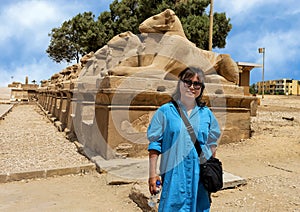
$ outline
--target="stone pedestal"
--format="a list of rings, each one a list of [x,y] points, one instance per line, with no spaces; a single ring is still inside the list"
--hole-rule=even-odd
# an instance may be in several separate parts
[[[158,79],[151,79],[127,77],[121,77],[111,76],[99,80],[99,88],[95,100],[95,120],[90,122],[91,126],[97,126],[100,134],[99,138],[91,139],[89,146],[97,146],[97,142],[101,143],[102,149],[104,144],[108,145],[104,148],[110,153],[101,150],[101,154],[104,158],[109,159],[117,154],[125,154],[132,157],[146,155],[148,142],[146,135],[147,128],[153,114],[161,105],[171,100],[171,95],[176,87],[178,81],[170,81]],[[215,114],[222,130],[222,136],[220,143],[236,142],[250,137],[250,116],[255,114],[257,101],[256,97],[243,96],[243,90],[236,86],[230,85],[226,85],[208,84],[207,91],[203,99]],[[95,152],[100,151],[94,149]]]
[[[102,78],[94,76],[83,76],[77,83],[75,89],[71,89],[75,85],[69,82],[63,84],[63,87],[58,90],[54,90],[49,87],[46,89],[40,89],[39,97],[39,102],[47,112],[49,116],[53,116],[60,124],[61,131],[65,129],[69,136],[79,141],[83,146],[86,155],[91,158],[100,155],[105,159],[109,159],[117,157],[133,157],[144,156],[148,154],[147,150],[148,142],[146,134],[149,123],[155,111],[163,104],[169,102],[174,91],[177,85],[177,81],[140,77],[126,77],[110,76]],[[249,138],[251,133],[250,124],[250,117],[256,115],[258,100],[256,97],[244,96],[243,88],[230,84],[220,84],[206,83],[206,88],[202,99],[206,104],[215,114],[222,130],[222,135],[219,142],[220,144],[234,142]]]

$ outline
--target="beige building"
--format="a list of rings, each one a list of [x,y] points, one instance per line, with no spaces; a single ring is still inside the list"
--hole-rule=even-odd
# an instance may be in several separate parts
[[[10,100],[13,101],[30,101],[36,98],[36,94],[38,87],[38,85],[36,84],[29,84],[28,81],[28,77],[26,77],[25,81],[25,85],[20,82],[13,82],[7,86],[11,89],[11,95]]]
[[[287,79],[283,78],[285,79],[271,80],[270,80],[262,82],[257,82],[256,85],[256,89],[259,94],[263,93],[262,92],[263,84],[264,84],[264,92],[265,94],[269,94],[274,95],[274,94],[281,95],[300,95],[300,82],[299,80]]]

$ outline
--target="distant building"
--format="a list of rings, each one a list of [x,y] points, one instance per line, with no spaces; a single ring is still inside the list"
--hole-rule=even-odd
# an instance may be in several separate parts
[[[25,82],[25,84],[23,84],[19,82],[13,82],[7,86],[11,89],[11,93],[10,100],[13,101],[30,101],[35,99],[36,98],[36,94],[38,87],[38,85],[36,84],[29,84],[28,81],[28,77],[26,77]]]
[[[252,63],[246,62],[237,62],[237,63],[239,70],[239,86],[242,86],[244,89],[244,95],[250,95],[249,91],[250,77],[250,72],[253,68],[257,68],[262,66],[259,64]]]
[[[263,83],[264,85],[264,92],[265,94],[278,95],[300,95],[300,81],[298,80],[289,79],[283,78],[284,79],[272,80],[264,81],[264,83],[262,82],[257,82],[255,86],[258,93],[260,94],[262,93]]]

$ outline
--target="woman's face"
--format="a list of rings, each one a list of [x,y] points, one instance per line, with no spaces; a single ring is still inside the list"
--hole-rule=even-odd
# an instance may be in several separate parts
[[[201,87],[201,86],[199,88],[199,84],[201,85],[201,82],[197,76],[198,75],[195,75],[191,78],[183,78],[180,83],[180,88],[181,98],[190,98],[192,101],[200,95]]]

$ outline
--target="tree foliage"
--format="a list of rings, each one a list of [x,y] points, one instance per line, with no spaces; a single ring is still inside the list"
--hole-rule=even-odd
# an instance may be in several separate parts
[[[111,26],[113,26],[114,34],[115,35],[119,34],[123,32],[130,31],[134,33],[136,33],[139,25],[138,20],[138,16],[137,12],[138,2],[137,0],[124,0],[120,2],[116,0],[114,0],[110,6],[111,20],[114,24]]]
[[[252,94],[256,94],[257,92],[255,84],[253,83],[249,88],[249,93]]]
[[[90,12],[86,12],[82,14],[79,14],[70,20],[66,21],[62,24],[60,28],[54,28],[49,35],[51,37],[50,44],[46,51],[51,59],[58,63],[63,62],[61,61],[70,62],[76,59],[77,63],[78,63],[81,56],[85,54],[95,50],[101,47],[101,29],[98,25],[94,20],[94,15]]]
[[[107,43],[110,39],[119,34],[127,31],[131,31],[135,34],[139,34],[138,27],[147,18],[159,13],[168,8],[173,10],[182,22],[183,28],[188,39],[194,43],[200,48],[208,50],[209,40],[209,15],[207,11],[211,0],[120,0],[122,1],[114,0],[110,5],[110,11],[105,11],[100,14],[96,20],[94,16],[91,12],[87,12],[79,14],[70,20],[64,22],[60,28],[54,28],[49,35],[51,38],[50,45],[46,51],[51,59],[58,63],[63,61],[70,62],[73,60],[79,61],[80,57],[92,51],[96,51]],[[213,48],[224,48],[226,44],[226,38],[232,27],[230,23],[230,19],[226,17],[226,13],[214,13],[213,38]]]

